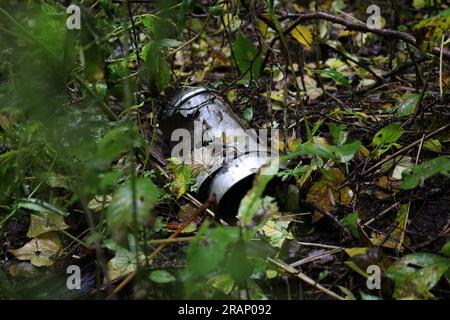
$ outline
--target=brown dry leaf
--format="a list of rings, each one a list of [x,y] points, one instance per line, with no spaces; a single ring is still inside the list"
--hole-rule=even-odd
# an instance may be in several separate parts
[[[385,176],[381,176],[377,182],[377,186],[387,191],[391,192],[396,193],[400,191],[400,186],[402,182],[402,180],[400,180],[393,178]]]
[[[177,215],[178,219],[185,220],[189,219],[191,217],[196,213],[198,209],[193,205],[190,203],[188,203],[180,207],[180,210],[179,210]]]
[[[51,232],[52,233],[47,233],[33,239],[27,243],[22,247],[18,249],[13,249],[9,250],[17,259],[22,260],[26,260],[30,261],[35,266],[52,266],[55,258],[59,255],[61,248],[61,243],[59,238],[55,233]]]
[[[375,232],[371,234],[370,240],[374,246],[380,246],[382,243],[382,246],[387,248],[396,249],[398,245],[398,241],[397,240],[390,237],[385,241],[385,235]],[[409,238],[405,236],[403,243],[407,245],[411,244]],[[403,252],[403,247],[399,250]]]
[[[315,79],[307,75],[304,75],[303,80],[304,85],[305,83],[306,95],[312,100],[316,99],[319,97],[323,94],[323,92],[322,88],[318,87]],[[297,77],[297,81],[301,89],[302,88],[302,82],[301,77]]]
[[[64,230],[70,227],[64,222],[64,218],[62,216],[49,212],[45,212],[40,214],[31,214],[31,220],[29,229],[27,235],[30,239],[41,235],[48,232],[55,231]]]
[[[352,190],[347,186],[342,188],[338,191],[336,188],[345,178],[343,174],[339,169],[335,168],[331,168],[320,180],[313,185],[309,192],[307,196],[307,201],[314,204],[320,209],[325,212],[331,212],[332,208],[337,204],[346,205],[351,205],[353,198],[354,194]]]

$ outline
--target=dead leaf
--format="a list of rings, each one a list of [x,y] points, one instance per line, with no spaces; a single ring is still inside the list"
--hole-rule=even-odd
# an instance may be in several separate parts
[[[31,214],[31,220],[29,229],[27,233],[27,237],[32,238],[36,237],[48,232],[55,231],[64,230],[70,227],[64,222],[64,218],[61,216],[53,213],[47,212],[39,214]]]
[[[55,258],[59,255],[61,248],[61,243],[59,237],[54,233],[47,233],[33,239],[27,243],[22,247],[18,249],[13,249],[9,250],[17,259],[22,260],[29,260],[35,266],[52,266]]]
[[[370,241],[376,246],[382,245],[384,247],[395,249],[401,252],[404,249],[402,245],[403,244],[409,245],[410,242],[408,238],[405,234],[406,228],[409,212],[409,204],[403,204],[400,208],[397,214],[395,221],[395,228],[389,235],[387,239],[385,235],[376,232],[372,233]]]
[[[313,203],[315,205],[324,212],[331,212],[333,207],[337,204],[344,205],[351,205],[354,194],[352,190],[347,186],[337,190],[337,187],[345,178],[341,171],[336,168],[331,168],[321,179],[312,186],[307,196],[307,202]],[[320,214],[320,212],[316,212],[316,214]]]
[[[113,198],[111,195],[105,195],[107,196],[98,195],[100,196],[95,196],[90,202],[89,200],[88,207],[89,209],[95,212],[98,212],[108,207]]]

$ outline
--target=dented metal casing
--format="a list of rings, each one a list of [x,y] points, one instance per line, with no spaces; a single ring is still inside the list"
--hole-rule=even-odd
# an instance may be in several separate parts
[[[258,133],[254,130],[246,130],[233,115],[229,110],[229,106],[214,90],[203,87],[184,87],[170,101],[160,123],[160,127],[165,135],[170,140],[171,156],[179,159],[190,166],[191,170],[197,173],[196,184],[199,198],[203,201],[215,194],[218,205],[219,214],[226,215],[235,215],[241,199],[251,187],[253,177],[263,165],[278,155],[278,148],[273,148],[273,144],[269,147],[269,138],[274,135],[273,130]]]

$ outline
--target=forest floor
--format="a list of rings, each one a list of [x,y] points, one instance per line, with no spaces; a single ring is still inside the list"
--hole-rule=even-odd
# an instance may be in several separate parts
[[[270,1],[166,2],[155,4],[113,4],[108,1],[82,1],[82,30],[66,30],[64,1],[46,1],[34,7],[20,1],[21,11],[10,5],[0,5],[0,35],[6,39],[0,46],[0,290],[1,298],[226,299],[450,299],[450,157],[450,7],[437,1],[380,1],[380,28],[371,28],[363,1],[281,1],[272,9]],[[277,128],[280,132],[280,153],[289,158],[288,165],[268,181],[257,174],[250,191],[242,191],[239,212],[227,212],[241,221],[234,226],[225,226],[211,216],[216,209],[214,201],[197,197],[195,186],[198,165],[182,164],[171,158],[167,139],[157,127],[175,92],[186,86],[207,86],[228,102],[234,115],[245,128]],[[81,267],[81,291],[66,288],[67,267],[73,265]]]

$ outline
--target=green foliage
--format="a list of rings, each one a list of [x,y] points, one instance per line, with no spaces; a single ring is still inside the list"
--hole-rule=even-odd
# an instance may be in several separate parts
[[[243,117],[246,121],[250,122],[252,120],[253,116],[253,109],[251,108],[246,108],[243,113]]]
[[[107,217],[108,226],[112,232],[114,239],[120,243],[123,243],[126,238],[128,226],[134,224],[136,228],[139,225],[148,225],[153,215],[152,210],[157,204],[162,193],[158,187],[154,185],[152,181],[148,178],[140,178],[133,181],[129,181],[119,188],[115,193],[112,201],[108,208]]]
[[[344,217],[341,221],[343,224],[349,228],[352,235],[359,239],[360,237],[358,229],[358,213],[356,212],[354,212]]]
[[[18,298],[18,295],[15,290],[12,283],[9,280],[5,273],[0,268],[0,298],[5,299]]]
[[[193,178],[188,166],[186,164],[182,163],[176,158],[169,158],[168,161],[168,169],[172,172],[173,178],[170,184],[170,188],[172,193],[177,200],[179,198],[188,191],[190,186],[193,182]]]
[[[186,267],[181,273],[163,268],[144,265],[153,249],[148,243],[158,243],[187,218],[177,211],[188,207],[182,197],[193,185],[194,175],[189,166],[168,159],[169,184],[152,168],[153,142],[157,135],[156,112],[166,107],[172,80],[177,87],[197,81],[217,87],[234,85],[226,88],[236,100],[241,117],[248,122],[260,119],[256,96],[261,94],[265,85],[275,91],[267,96],[308,121],[310,110],[295,110],[293,97],[292,84],[301,73],[309,89],[318,90],[310,72],[330,80],[325,88],[334,83],[347,99],[355,72],[366,84],[375,81],[352,62],[322,70],[309,70],[312,54],[305,55],[304,74],[294,54],[285,61],[291,47],[282,55],[276,54],[291,36],[309,49],[312,38],[308,25],[300,25],[287,34],[288,21],[279,18],[283,3],[269,0],[262,12],[274,24],[244,20],[255,12],[240,11],[240,1],[220,2],[206,7],[204,2],[193,0],[174,1],[156,0],[147,12],[141,7],[133,12],[133,25],[129,21],[127,7],[100,0],[90,7],[90,1],[82,1],[82,29],[67,31],[65,7],[53,1],[2,2],[0,12],[0,172],[0,254],[8,258],[8,275],[0,269],[0,299],[23,297],[17,285],[22,282],[30,298],[57,296],[49,264],[59,267],[67,261],[55,256],[62,250],[65,258],[79,244],[88,248],[77,253],[90,252],[98,239],[103,249],[99,252],[105,259],[108,277],[99,280],[98,285],[138,270],[152,290],[176,286],[178,297],[266,299],[265,293],[284,274],[265,259],[270,256],[282,257],[307,217],[311,220],[312,212],[303,213],[300,204],[304,200],[327,210],[339,205],[351,208],[354,192],[342,182],[363,167],[350,167],[353,158],[379,157],[396,146],[405,132],[397,122],[383,128],[372,138],[373,153],[368,155],[361,142],[349,136],[374,119],[361,111],[336,108],[330,115],[344,124],[327,123],[332,144],[320,135],[326,120],[322,117],[316,121],[308,142],[301,142],[300,135],[285,145],[290,152],[283,160],[292,160],[280,174],[270,164],[256,175],[252,187],[243,198],[238,209],[239,227],[231,227],[203,221],[194,239],[168,239],[188,243]],[[441,248],[442,256],[426,253],[407,255],[392,264],[385,275],[395,282],[394,298],[434,298],[430,292],[443,277],[449,278],[450,242]],[[420,21],[414,29],[417,45],[426,50],[441,43],[442,37],[448,35],[450,11],[446,10]],[[438,157],[403,173],[402,189],[412,189],[438,174],[449,175],[450,165],[449,157]],[[388,111],[392,116],[405,117],[417,112],[420,93],[405,93],[400,104]],[[345,263],[352,271],[368,277],[357,258],[369,261],[371,248],[349,248],[347,254],[361,253]],[[360,228],[357,211],[345,216],[341,221],[359,240],[369,229]],[[285,183],[292,176],[297,184],[275,190],[275,196],[285,197],[277,203],[268,193],[277,174]],[[387,61],[382,55],[367,61],[345,52],[348,57],[369,65],[378,75]],[[59,230],[57,250],[49,253],[40,236]],[[313,278],[327,287],[335,281],[335,273],[325,269]],[[445,139],[425,141],[423,149],[445,152]],[[433,10],[432,1],[413,0],[418,16]],[[393,224],[406,226],[410,206],[402,205]],[[406,227],[393,229],[387,242],[405,236]],[[30,223],[28,234],[13,234],[9,228]],[[263,126],[279,126],[279,109],[274,108],[275,116]],[[355,299],[355,293],[335,282],[347,299]],[[15,236],[34,238],[20,249]],[[331,11],[345,8],[344,1],[333,1]],[[230,63],[233,59],[242,78],[235,79]],[[197,230],[199,222],[195,221],[182,231],[187,233]],[[257,33],[256,22],[265,38],[248,34],[251,29]],[[282,40],[270,51],[265,50],[273,39]],[[360,291],[362,300],[380,299]],[[263,55],[268,56],[264,70],[264,80],[261,73]],[[303,248],[300,253],[314,254],[319,250]],[[221,41],[222,35],[236,40],[231,44]],[[21,251],[31,245],[26,255],[33,258],[24,260]],[[317,259],[318,265],[327,261],[331,254]],[[209,13],[208,19],[198,15],[199,9]],[[365,185],[357,191],[363,195],[369,189]],[[61,290],[67,292],[64,275]],[[287,281],[287,296],[293,296]],[[387,93],[380,96],[389,100],[393,97]],[[304,130],[296,124],[288,129]],[[171,192],[166,194],[155,182]],[[304,230],[311,227],[308,219]],[[170,258],[172,245],[167,245]],[[412,129],[406,121],[405,130]],[[87,229],[91,234],[77,232]],[[329,30],[323,25],[320,32]],[[36,268],[28,260],[42,267]]]
[[[165,270],[154,270],[156,271],[152,271],[149,275],[149,279],[154,282],[156,283],[163,284],[174,282],[176,281],[176,279],[172,274]]]
[[[450,258],[450,241],[446,243],[441,249],[442,254]]]
[[[151,84],[154,90],[156,90],[158,94],[166,89],[170,82],[170,67],[162,51],[158,42],[152,42],[148,45],[146,55],[146,63],[148,75]]]
[[[403,102],[397,107],[395,108],[396,112],[396,115],[400,117],[405,116],[407,116],[413,114],[416,110],[417,109],[420,98],[420,94],[410,93],[405,93],[402,97]]]
[[[334,69],[328,68],[329,69],[317,70],[313,70],[314,73],[318,73],[321,77],[333,79],[336,83],[345,87],[349,88],[351,87],[351,83],[350,82],[343,74],[338,71]]]
[[[261,58],[260,50],[255,46],[251,40],[239,32],[233,45],[233,47],[236,63],[241,73],[244,74],[243,80],[249,81],[250,79],[254,81],[258,79],[260,75],[261,63],[262,63]]]
[[[446,8],[448,9],[443,10],[436,15],[426,19],[424,19],[417,23],[414,27],[414,32],[417,37],[419,47],[424,51],[428,51],[434,46],[440,46],[443,35],[445,41],[448,36],[448,31],[450,28],[450,8]]]
[[[378,157],[389,150],[394,147],[398,147],[397,140],[403,135],[405,131],[401,127],[401,123],[393,123],[379,130],[373,137],[372,144],[375,148],[375,152]]]
[[[228,246],[232,243],[238,241],[240,232],[239,228],[230,228],[220,227],[212,229],[206,224],[204,224],[196,236],[196,238],[189,247],[188,252],[187,265],[186,272],[194,276],[204,276],[217,268],[222,261],[224,261]]]
[[[38,199],[27,197],[29,198],[26,198],[18,199],[16,203],[17,203],[17,208],[21,208],[26,209],[33,211],[37,213],[46,213],[48,212],[65,217],[67,217],[68,213],[63,211],[48,203],[44,201]]]
[[[320,144],[308,142],[300,145],[294,152],[290,153],[287,157],[290,158],[298,156],[309,155],[316,156],[328,160],[333,159],[337,160],[341,162],[349,162],[354,156],[361,146],[361,141],[354,141],[354,142],[337,146],[324,146]]]
[[[443,275],[447,272],[450,267],[450,259],[438,255],[427,253],[416,253],[407,255],[394,263],[388,268],[385,274],[386,276],[394,281],[396,286],[394,294],[394,298],[406,298],[427,299],[434,298],[433,294],[429,292],[438,282]]]
[[[217,6],[212,6],[208,8],[208,11],[211,15],[216,16],[223,16],[224,14],[224,10],[223,6],[219,5],[215,5]]]
[[[328,125],[331,136],[332,135],[334,142],[335,145],[340,146],[344,144],[346,142],[348,134],[345,130],[348,127],[344,124],[340,124],[339,126],[332,122],[328,124]]]
[[[114,160],[116,160],[119,155],[132,147],[138,147],[142,144],[138,137],[138,132],[136,127],[124,126],[119,126],[108,131],[98,143],[97,154],[98,159],[102,159],[108,164]]]
[[[262,208],[263,202],[263,193],[268,184],[272,179],[274,175],[275,171],[272,171],[276,165],[275,161],[270,163],[264,166],[257,175],[254,181],[252,189],[245,195],[240,204],[238,212],[238,216],[243,226],[248,226],[252,224],[252,220],[257,212]],[[266,214],[270,214],[272,210],[268,210]]]
[[[404,180],[401,186],[402,189],[411,189],[415,188],[422,183],[427,179],[437,174],[448,175],[450,171],[450,159],[446,157],[436,157],[415,167],[411,171],[403,173],[403,178]]]

